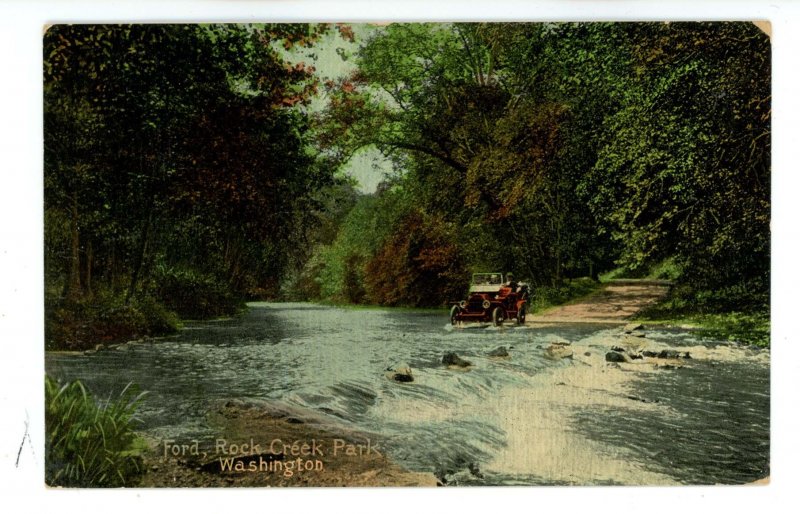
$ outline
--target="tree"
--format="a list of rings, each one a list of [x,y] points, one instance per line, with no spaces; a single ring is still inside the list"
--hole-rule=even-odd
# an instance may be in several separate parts
[[[306,141],[306,116],[298,107],[310,99],[317,87],[311,66],[287,63],[277,46],[311,45],[328,26],[290,25],[237,26],[226,25],[58,25],[45,34],[45,204],[54,219],[71,219],[70,266],[52,265],[55,275],[69,271],[66,290],[74,297],[82,296],[80,280],[74,269],[84,269],[87,282],[94,268],[101,270],[103,281],[112,286],[127,278],[125,297],[129,300],[151,287],[151,271],[156,267],[188,267],[216,278],[238,293],[265,291],[279,283],[293,249],[311,218],[305,212],[318,203],[311,192],[331,182],[331,171],[318,164]],[[55,224],[46,244],[63,241]]]

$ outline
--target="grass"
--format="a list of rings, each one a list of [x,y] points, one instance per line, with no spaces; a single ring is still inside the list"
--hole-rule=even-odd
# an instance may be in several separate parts
[[[688,300],[674,291],[660,302],[641,311],[636,316],[635,320],[655,324],[665,324],[687,326],[696,328],[699,335],[716,339],[763,347],[770,347],[770,320],[768,307],[764,306],[745,311],[741,309],[724,310],[718,306],[706,306],[700,305],[692,299]]]
[[[763,312],[749,313],[745,312],[677,314],[670,315],[662,313],[655,313],[649,309],[641,312],[636,316],[636,320],[650,324],[677,325],[694,328],[700,336],[766,348],[770,347],[770,321],[768,313]]]
[[[45,455],[45,478],[48,485],[74,487],[120,487],[134,484],[144,469],[142,455],[146,448],[145,442],[135,433],[134,428],[138,421],[135,415],[142,396],[129,383],[116,399],[98,404],[80,381],[76,381],[61,385],[47,375],[45,381],[45,426],[46,430]]]

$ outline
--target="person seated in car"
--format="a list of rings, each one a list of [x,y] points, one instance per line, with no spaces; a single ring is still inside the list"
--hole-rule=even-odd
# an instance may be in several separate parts
[[[518,284],[517,280],[516,282],[512,273],[508,273],[507,276],[507,281],[506,286],[510,288],[513,293],[517,292]]]

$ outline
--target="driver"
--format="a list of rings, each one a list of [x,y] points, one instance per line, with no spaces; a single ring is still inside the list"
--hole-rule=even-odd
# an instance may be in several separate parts
[[[511,292],[517,292],[518,285],[517,280],[516,282],[512,273],[508,273],[507,276],[507,281],[508,279],[506,286],[508,286],[511,290]]]

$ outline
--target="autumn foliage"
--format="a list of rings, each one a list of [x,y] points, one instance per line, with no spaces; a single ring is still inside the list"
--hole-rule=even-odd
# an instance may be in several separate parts
[[[463,256],[454,242],[451,231],[442,221],[427,217],[418,211],[413,211],[400,220],[393,235],[380,249],[366,266],[365,280],[369,299],[374,303],[391,306],[440,306],[446,299],[455,300],[463,294],[468,275]]]

